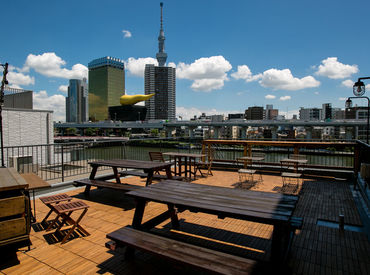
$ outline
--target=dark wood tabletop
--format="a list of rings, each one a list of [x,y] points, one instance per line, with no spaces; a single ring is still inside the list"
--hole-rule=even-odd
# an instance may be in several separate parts
[[[166,180],[159,183],[141,189],[128,192],[127,195],[135,198],[137,203],[132,225],[134,229],[145,230],[149,230],[160,223],[170,219],[173,228],[179,228],[180,224],[178,219],[177,212],[182,212],[188,210],[195,213],[199,212],[216,215],[222,219],[226,217],[273,225],[273,230],[271,246],[271,261],[279,261],[283,256],[287,248],[286,241],[290,235],[290,224],[292,216],[298,200],[298,196],[274,193],[254,191],[187,183],[171,180]],[[168,210],[146,222],[142,223],[146,205],[148,201],[152,201],[168,205]]]
[[[190,153],[180,152],[167,152],[162,154],[165,155],[176,157],[183,157],[194,158],[198,158],[206,156],[205,154]]]
[[[236,189],[198,184],[192,184],[171,180],[166,180],[139,190],[128,192],[126,195],[160,203],[172,204],[179,208],[188,209],[195,209],[201,212],[223,216],[255,221],[269,224],[273,224],[280,221],[288,221],[292,215],[294,209],[298,199],[297,196],[246,190]]]
[[[113,160],[103,160],[90,162],[88,163],[92,166],[106,166],[119,168],[123,168],[144,169],[154,169],[158,170],[160,169],[164,169],[167,167],[172,165],[174,163],[165,162],[161,162],[145,161],[139,160],[119,159],[115,159]]]

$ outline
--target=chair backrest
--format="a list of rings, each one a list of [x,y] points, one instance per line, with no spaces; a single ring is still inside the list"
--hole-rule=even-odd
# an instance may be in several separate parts
[[[292,154],[288,157],[291,159],[301,160],[305,160],[307,159],[306,155],[294,154]]]
[[[295,166],[294,162],[290,161],[286,160],[288,161],[280,161],[281,165],[281,171],[284,172],[290,172],[294,170],[294,164]]]
[[[238,166],[241,166],[245,168],[250,168],[252,165],[253,161],[251,159],[247,159],[237,158],[237,162]]]
[[[162,152],[149,152],[150,160],[153,161],[161,162],[165,162],[165,160],[164,160]]]
[[[266,154],[265,153],[257,152],[252,152],[252,157],[260,157],[265,158]]]

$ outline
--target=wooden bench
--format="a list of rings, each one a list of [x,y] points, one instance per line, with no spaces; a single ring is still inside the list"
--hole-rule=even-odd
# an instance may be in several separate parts
[[[138,176],[136,177],[146,178],[148,174],[140,171],[135,170],[132,170],[128,171],[122,171],[118,173],[122,176]],[[153,180],[163,180],[167,179],[167,175],[153,174]],[[182,180],[185,178],[181,176],[172,176],[172,179],[175,180]]]
[[[74,186],[78,187],[79,186],[86,186],[85,193],[86,194],[88,194],[90,190],[91,186],[93,186],[101,188],[108,188],[116,190],[124,191],[124,192],[136,190],[143,187],[139,186],[126,184],[121,183],[109,182],[99,179],[89,180],[91,179],[86,178],[74,181]]]
[[[106,247],[113,250],[120,246],[128,246],[132,249],[138,249],[182,264],[191,266],[202,270],[211,271],[220,274],[249,274],[255,269],[257,262],[253,260],[201,247],[163,237],[146,232],[134,229],[130,227],[124,227],[106,235],[108,239],[113,240],[106,243]]]

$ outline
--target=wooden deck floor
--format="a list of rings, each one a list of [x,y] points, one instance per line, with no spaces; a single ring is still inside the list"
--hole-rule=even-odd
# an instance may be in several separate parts
[[[13,258],[1,258],[0,274],[154,274],[199,274],[194,270],[176,265],[142,252],[137,252],[134,260],[125,261],[123,256],[124,248],[112,253],[105,248],[106,234],[123,226],[131,224],[135,205],[133,200],[121,193],[105,189],[92,189],[89,199],[82,194],[83,187],[67,193],[72,196],[84,200],[90,207],[81,223],[91,235],[86,237],[75,234],[74,238],[62,245],[60,244],[61,236],[55,236],[54,231],[45,232],[40,224],[35,224],[31,232],[32,246],[30,252],[24,248],[17,252]],[[282,190],[281,178],[277,176],[263,175],[263,182],[253,186],[240,186],[236,172],[225,172],[215,171],[213,176],[196,180],[197,183],[272,192],[299,193],[300,197],[294,216],[304,216],[304,224],[302,230],[298,232],[294,240],[287,270],[293,274],[370,274],[370,244],[365,233],[337,229],[317,225],[317,219],[338,222],[338,214],[344,214],[346,224],[361,226],[362,224],[347,181],[306,179],[299,191],[292,187]],[[168,234],[178,239],[263,261],[268,259],[270,254],[272,227],[267,225],[231,219],[219,219],[215,216],[185,211],[179,215],[180,221],[180,231],[171,230],[168,221],[155,228],[159,234]],[[149,219],[165,210],[160,204],[150,203],[144,219]],[[48,209],[37,198],[36,205],[38,222],[47,214]],[[138,178],[130,178],[124,181],[144,186],[144,181]]]

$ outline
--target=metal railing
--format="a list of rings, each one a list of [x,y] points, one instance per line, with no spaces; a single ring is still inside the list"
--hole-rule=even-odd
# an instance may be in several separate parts
[[[202,139],[137,139],[124,141],[102,141],[70,143],[57,143],[46,145],[14,146],[3,148],[6,167],[14,167],[21,173],[35,173],[45,180],[59,179],[63,181],[68,177],[89,173],[91,169],[88,162],[97,160],[110,159],[126,159],[149,160],[149,151],[170,152],[168,151],[199,153],[202,149]],[[267,141],[252,141],[230,140],[226,141],[216,140],[204,140],[203,145],[211,144],[215,149],[215,161],[230,163],[234,162],[238,157],[248,154],[252,151],[257,151],[266,153],[265,165],[280,166],[279,160],[295,153],[306,154],[308,161],[307,166],[319,168],[323,167],[335,169],[349,170],[353,171],[359,162],[358,157],[357,142],[334,142],[328,143],[320,142],[316,143]]]

